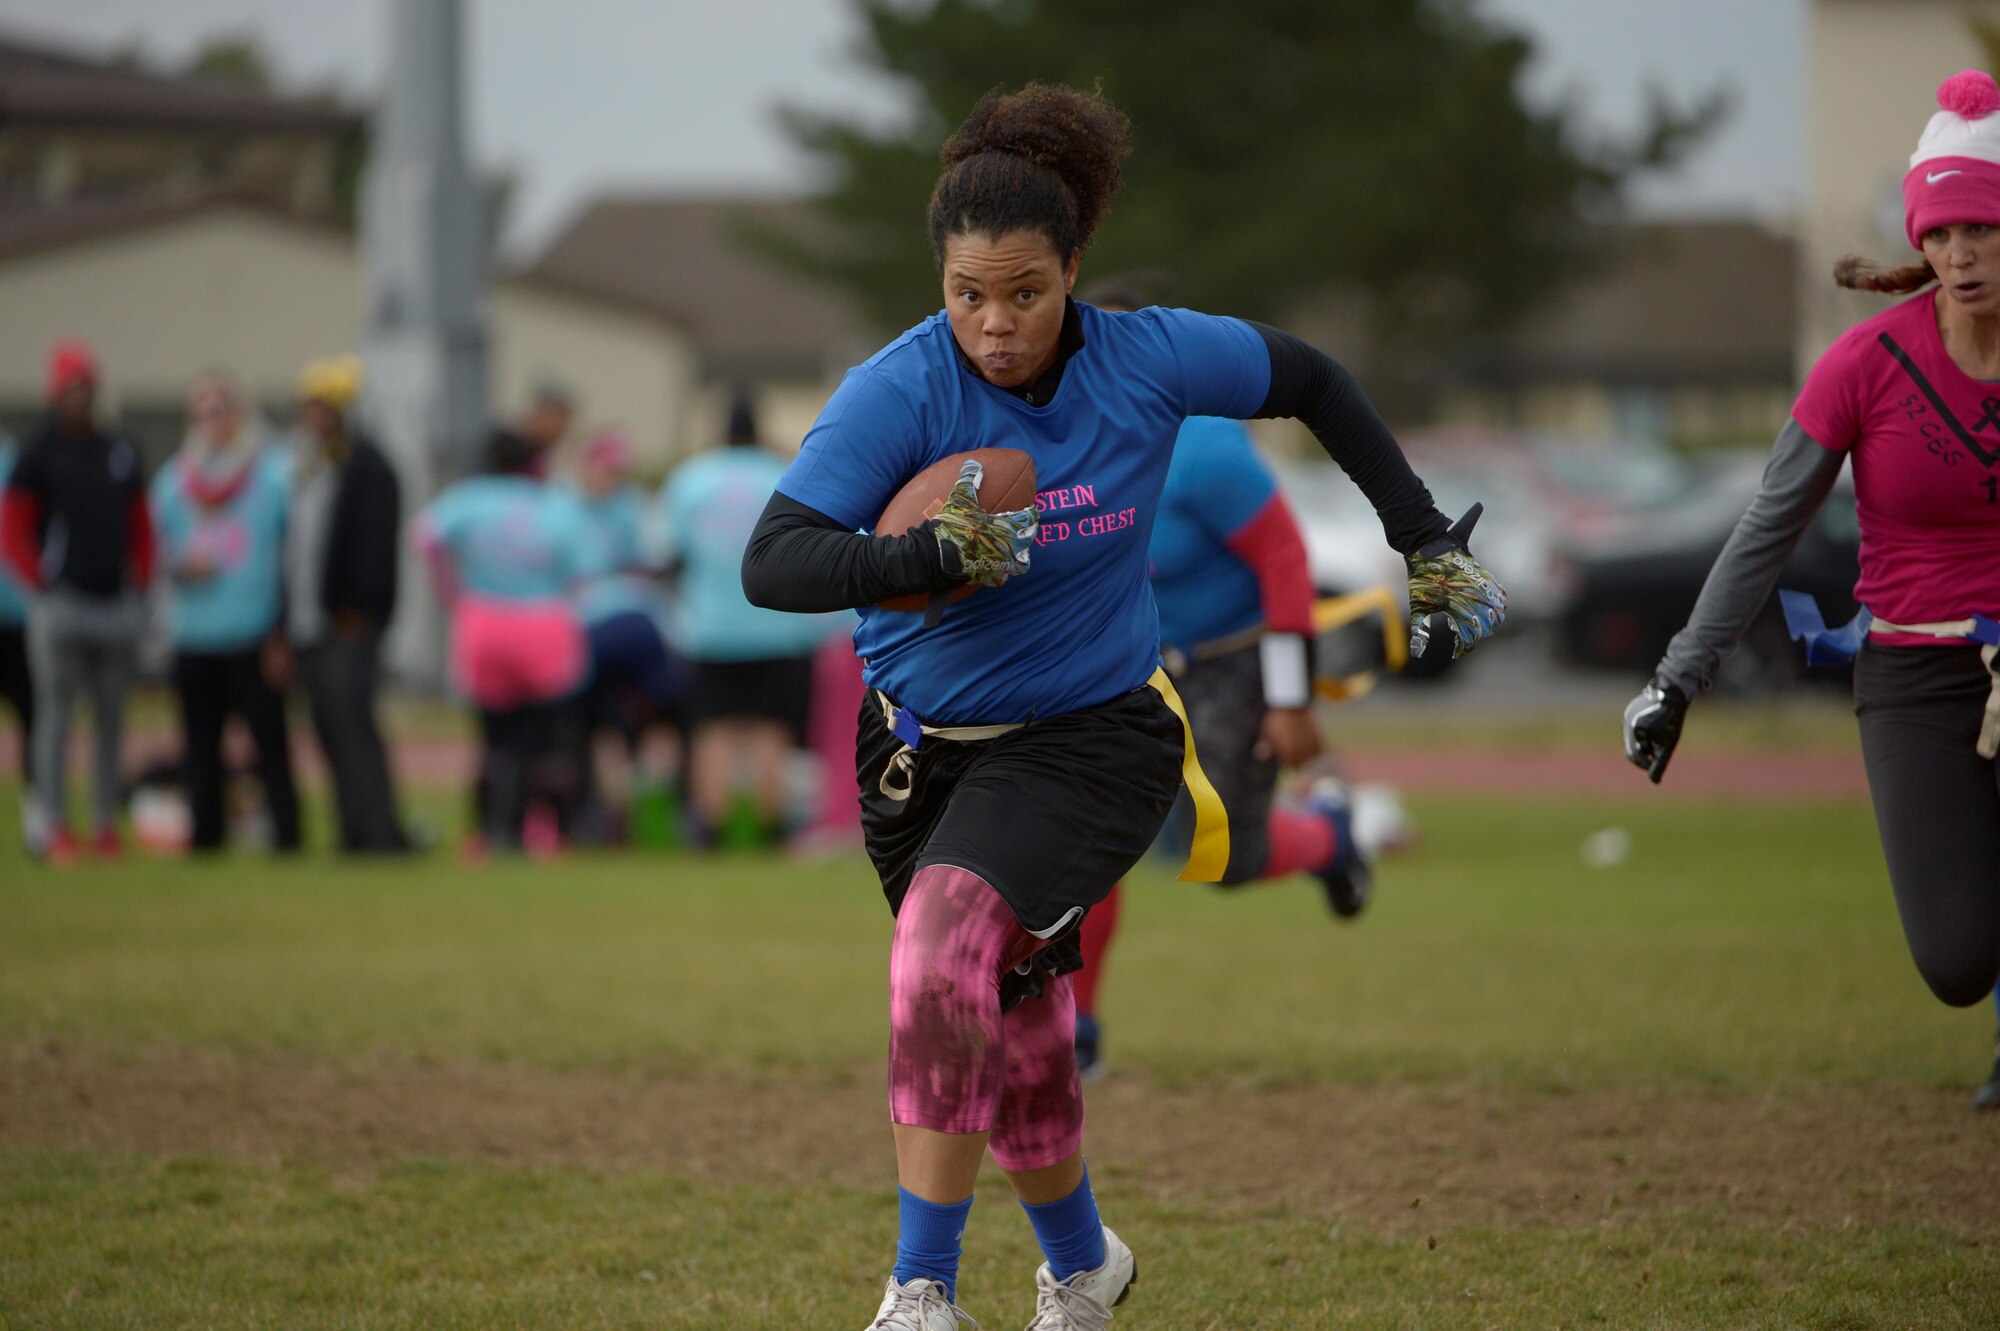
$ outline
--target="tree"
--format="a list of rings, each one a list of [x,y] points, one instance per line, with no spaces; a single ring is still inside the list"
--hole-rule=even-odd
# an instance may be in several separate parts
[[[183,76],[218,84],[244,92],[267,92],[272,90],[274,83],[267,54],[256,37],[247,33],[222,35],[208,39],[194,52],[181,71]]]
[[[916,114],[886,134],[840,118],[787,109],[784,122],[829,180],[817,201],[831,233],[817,242],[766,236],[768,246],[853,293],[884,327],[901,327],[940,302],[922,217],[943,139],[985,91],[1035,80],[1099,86],[1135,123],[1125,187],[1089,255],[1093,273],[1159,269],[1178,275],[1177,298],[1192,306],[1280,320],[1306,300],[1336,294],[1358,303],[1376,346],[1428,360],[1465,333],[1501,327],[1576,269],[1579,220],[1614,203],[1620,184],[1635,171],[1670,162],[1723,114],[1720,92],[1683,113],[1654,91],[1647,125],[1631,142],[1590,141],[1570,104],[1540,111],[1522,101],[1519,82],[1533,51],[1526,37],[1483,21],[1469,0],[856,0],[866,25],[865,62],[911,89]]]

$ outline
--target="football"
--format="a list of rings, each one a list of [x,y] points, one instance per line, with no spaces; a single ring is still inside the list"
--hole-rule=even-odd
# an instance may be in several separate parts
[[[877,536],[902,536],[936,515],[945,503],[965,461],[975,458],[984,467],[984,476],[979,493],[980,506],[990,512],[1003,512],[1032,507],[1037,489],[1034,464],[1028,452],[1007,448],[982,448],[948,456],[925,468],[909,481],[892,498],[873,529]],[[879,609],[923,612],[928,596],[912,595],[880,601]],[[960,600],[980,588],[970,585],[954,589],[949,599]]]

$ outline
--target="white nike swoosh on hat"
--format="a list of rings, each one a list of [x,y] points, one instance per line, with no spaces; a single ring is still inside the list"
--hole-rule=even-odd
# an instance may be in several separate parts
[[[1927,184],[1934,184],[1945,178],[1964,173],[1959,168],[1935,173],[1927,173],[1925,179]]]

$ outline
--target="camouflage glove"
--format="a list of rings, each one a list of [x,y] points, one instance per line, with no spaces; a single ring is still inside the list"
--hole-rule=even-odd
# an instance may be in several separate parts
[[[990,513],[979,506],[978,492],[983,480],[983,467],[975,458],[965,461],[958,479],[940,511],[931,522],[944,567],[975,586],[995,586],[1028,571],[1032,544],[1039,524],[1032,508],[1003,513]],[[952,568],[955,553],[957,568]]]
[[[1505,616],[1506,594],[1496,578],[1471,555],[1466,542],[1484,506],[1475,504],[1446,534],[1431,541],[1408,558],[1412,657],[1424,657],[1433,632],[1453,632],[1451,658],[1461,658],[1498,629]]]

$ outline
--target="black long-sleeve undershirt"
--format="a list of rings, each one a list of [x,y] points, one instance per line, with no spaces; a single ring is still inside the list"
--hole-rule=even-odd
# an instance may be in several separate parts
[[[1376,510],[1390,546],[1406,556],[1446,531],[1450,524],[1408,462],[1396,440],[1351,373],[1337,361],[1297,337],[1262,324],[1250,322],[1266,343],[1271,362],[1271,381],[1267,396],[1254,418],[1293,417],[1309,427],[1330,457],[1362,491]]]
[[[938,543],[926,528],[906,536],[876,537],[856,533],[832,517],[776,492],[764,511],[746,549],[742,571],[744,591],[753,604],[776,610],[811,613],[847,609],[910,594],[926,594],[960,585],[964,580],[941,566]],[[1270,386],[1256,418],[1295,417],[1309,427],[1327,452],[1373,503],[1391,547],[1406,555],[1445,532],[1449,525],[1352,374],[1331,357],[1288,333],[1252,323],[1268,347],[1271,363]]]
[[[746,548],[741,574],[745,593],[753,604],[780,611],[812,613],[842,610],[910,594],[925,594],[962,585],[964,579],[947,571],[941,561],[941,548],[928,523],[906,535],[877,537],[859,534],[816,509],[774,491]]]

